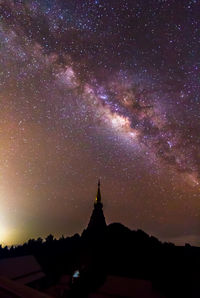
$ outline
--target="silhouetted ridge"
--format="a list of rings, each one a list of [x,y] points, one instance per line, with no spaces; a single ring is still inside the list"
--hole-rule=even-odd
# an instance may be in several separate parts
[[[107,228],[107,232],[118,233],[131,233],[131,230],[127,227],[120,223],[112,223],[108,225]]]

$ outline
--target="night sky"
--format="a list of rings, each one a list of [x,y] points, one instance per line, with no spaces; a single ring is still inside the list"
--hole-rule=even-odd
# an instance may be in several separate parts
[[[169,241],[179,244],[191,243],[200,246],[200,0],[194,0],[43,0],[0,0],[0,242],[7,245],[22,243],[30,238],[45,237],[51,233],[57,237],[82,232],[88,223],[92,211],[97,189],[97,181],[100,176],[104,212],[107,223],[120,222],[132,229],[141,229],[163,241]]]

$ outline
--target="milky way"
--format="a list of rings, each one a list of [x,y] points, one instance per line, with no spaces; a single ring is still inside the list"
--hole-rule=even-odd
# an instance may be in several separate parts
[[[2,208],[0,219],[0,238],[3,243],[19,243],[31,237],[46,236],[49,232],[56,235],[80,233],[88,221],[96,191],[96,184],[98,177],[102,177],[102,190],[107,222],[119,221],[133,229],[141,228],[165,241],[173,241],[180,243],[190,242],[199,245],[200,179],[200,111],[199,103],[200,79],[200,64],[199,60],[200,40],[200,1],[196,0],[185,1],[165,0],[140,1],[128,0],[111,1],[95,0],[78,1],[34,0],[21,1],[1,0],[0,5],[0,99],[1,103],[0,118],[0,197]]]

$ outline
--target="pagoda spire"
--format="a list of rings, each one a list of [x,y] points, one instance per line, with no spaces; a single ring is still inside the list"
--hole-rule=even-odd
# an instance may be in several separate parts
[[[101,197],[100,184],[100,178],[98,181],[98,189],[97,191],[96,202],[94,203],[98,204],[96,203],[101,203]]]
[[[84,230],[83,235],[93,235],[94,238],[96,234],[97,238],[98,236],[105,232],[106,227],[106,223],[105,218],[103,212],[103,205],[101,201],[100,181],[100,179],[99,178],[98,182],[98,186],[96,198],[94,203],[94,207],[88,226],[86,230]]]

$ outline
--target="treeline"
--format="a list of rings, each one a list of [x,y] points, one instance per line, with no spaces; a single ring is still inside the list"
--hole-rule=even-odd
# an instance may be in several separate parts
[[[55,282],[64,274],[71,274],[77,269],[81,272],[83,276],[87,276],[83,283],[88,286],[97,286],[104,281],[106,275],[111,274],[136,278],[151,280],[154,287],[162,291],[169,297],[197,297],[195,293],[200,293],[199,288],[200,248],[187,245],[179,247],[171,243],[162,243],[157,238],[150,236],[141,230],[133,231],[118,223],[114,223],[107,226],[106,230],[101,233],[86,233],[85,230],[81,236],[77,234],[71,237],[63,237],[56,239],[50,234],[44,241],[40,238],[36,239],[31,239],[22,245],[9,248],[0,248],[0,258],[12,257],[32,254],[34,255],[51,281]]]

